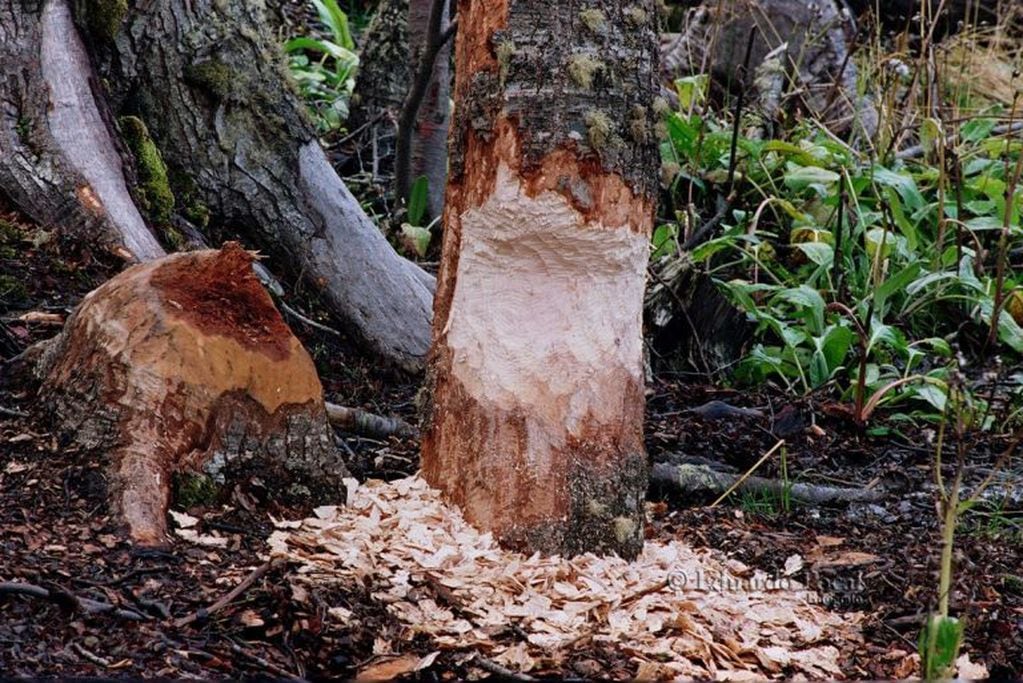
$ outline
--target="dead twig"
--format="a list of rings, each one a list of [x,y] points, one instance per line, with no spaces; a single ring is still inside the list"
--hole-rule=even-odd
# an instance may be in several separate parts
[[[477,655],[476,660],[476,664],[482,669],[496,676],[521,681],[533,681],[537,679],[527,674],[516,672],[481,656]]]
[[[174,622],[177,629],[197,621],[204,620],[210,615],[226,607],[247,590],[273,567],[278,566],[280,560],[271,560],[261,565],[254,570],[232,590],[207,608],[201,608],[195,612]]]
[[[24,418],[29,417],[29,414],[23,411],[18,410],[4,407],[5,406],[0,406],[0,415],[7,415],[5,416]]]
[[[315,329],[338,337],[342,336],[341,332],[332,328],[317,322],[303,315],[281,300],[278,302],[281,309],[287,314],[293,317],[303,323]]]
[[[232,652],[273,674],[287,680],[293,681],[304,682],[304,679],[258,655],[247,651],[233,641],[229,640],[229,645]]]
[[[112,662],[91,652],[76,642],[72,642],[71,647],[82,657],[92,663],[105,668],[109,668],[112,666]]]

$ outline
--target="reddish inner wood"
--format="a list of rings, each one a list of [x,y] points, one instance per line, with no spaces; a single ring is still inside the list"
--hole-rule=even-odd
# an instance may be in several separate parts
[[[291,353],[291,333],[251,267],[254,257],[237,243],[229,241],[213,258],[171,260],[156,269],[150,278],[155,290],[170,315],[182,320],[207,335],[218,335],[235,341],[245,348],[260,352],[275,360],[285,360]]]

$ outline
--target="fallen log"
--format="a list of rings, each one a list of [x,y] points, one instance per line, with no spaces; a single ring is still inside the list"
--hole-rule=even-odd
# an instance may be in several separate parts
[[[742,481],[736,488],[736,492],[764,492],[779,496],[787,495],[791,500],[810,505],[859,502],[875,502],[882,499],[883,495],[877,491],[788,482],[752,476]],[[729,490],[740,480],[741,475],[713,470],[705,465],[656,463],[651,470],[650,484],[659,485],[685,495],[719,495]]]
[[[35,378],[40,382],[39,402],[56,427],[86,451],[98,454],[108,461],[111,503],[137,544],[158,545],[164,540],[171,479],[174,474],[200,474],[226,490],[256,478],[274,500],[307,503],[309,499],[338,500],[347,471],[335,448],[322,397],[322,388],[311,358],[284,322],[252,270],[253,255],[232,242],[220,249],[180,254],[130,268],[85,297],[58,337],[30,350]]]

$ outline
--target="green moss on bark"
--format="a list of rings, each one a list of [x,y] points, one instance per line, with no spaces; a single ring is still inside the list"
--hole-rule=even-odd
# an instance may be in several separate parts
[[[203,474],[188,473],[174,475],[174,499],[177,505],[186,509],[198,506],[208,506],[216,503],[220,494],[220,488],[211,477]]]
[[[233,85],[233,76],[230,68],[220,60],[210,59],[195,63],[186,68],[184,74],[186,82],[201,89],[211,96],[221,100],[228,99],[232,93]]]
[[[568,65],[569,73],[576,85],[584,90],[589,91],[593,85],[594,79],[599,72],[604,69],[604,64],[599,60],[585,53],[571,55]]]
[[[169,222],[176,202],[168,180],[167,168],[157,147],[151,138],[148,130],[142,120],[136,117],[129,116],[119,119],[120,127],[125,140],[135,159],[139,178],[139,189],[142,202],[149,213],[153,221],[162,224]]]
[[[95,39],[106,42],[112,42],[120,31],[121,27],[129,9],[127,0],[89,0],[85,5],[85,22],[90,33]]]

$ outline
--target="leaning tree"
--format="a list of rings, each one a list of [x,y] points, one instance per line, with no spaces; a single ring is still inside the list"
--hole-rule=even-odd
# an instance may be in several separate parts
[[[657,78],[656,3],[652,0],[599,1],[593,0],[461,0],[458,7],[455,101],[442,263],[435,306],[434,340],[428,372],[431,394],[422,454],[424,476],[461,507],[468,518],[509,544],[552,553],[614,552],[633,557],[642,547],[646,460],[642,435],[644,396],[641,323],[649,235],[654,215],[658,159],[652,105]]]
[[[232,3],[215,0],[170,0],[159,2],[116,0],[0,0],[0,191],[32,218],[90,239],[101,239],[128,260],[153,260],[180,242],[182,234],[198,235],[206,222],[242,236],[271,255],[271,265],[301,276],[318,288],[328,306],[380,355],[408,369],[420,368],[429,344],[433,277],[395,253],[332,169],[290,84],[263,1]]]

